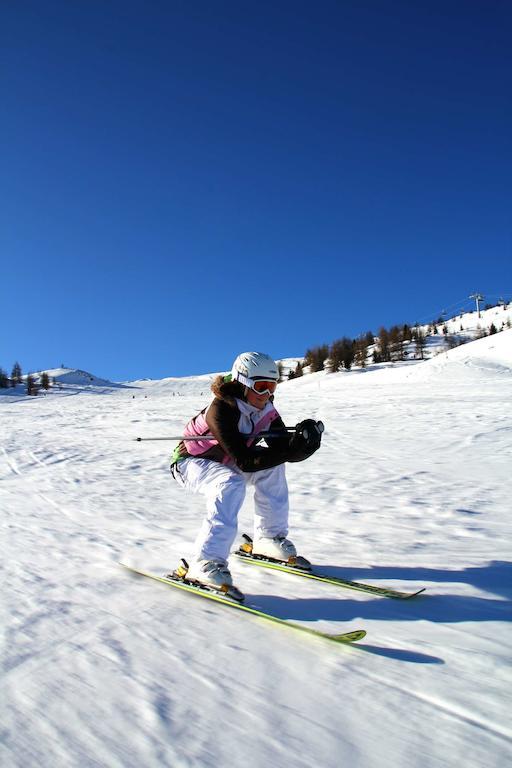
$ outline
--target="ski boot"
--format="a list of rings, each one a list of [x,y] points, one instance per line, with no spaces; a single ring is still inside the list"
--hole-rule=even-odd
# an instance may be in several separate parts
[[[186,560],[181,559],[178,568],[173,572],[172,577],[183,582],[210,592],[218,593],[235,601],[240,603],[244,601],[245,596],[238,588],[234,586],[230,572],[225,561],[208,560],[202,560],[194,562],[190,568]]]
[[[251,538],[243,533],[243,541],[238,551],[256,559],[266,560],[270,562],[275,562],[286,565],[292,568],[299,570],[307,571],[311,570],[311,563],[304,557],[297,555],[296,549],[294,545],[290,540],[283,536],[269,537],[260,537],[253,542]]]

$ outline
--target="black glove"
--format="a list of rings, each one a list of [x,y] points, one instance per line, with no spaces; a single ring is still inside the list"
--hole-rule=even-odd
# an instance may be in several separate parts
[[[311,456],[320,447],[322,434],[324,430],[324,426],[321,421],[317,422],[311,419],[307,419],[297,424],[289,444],[289,456],[288,461],[295,462],[301,461]]]

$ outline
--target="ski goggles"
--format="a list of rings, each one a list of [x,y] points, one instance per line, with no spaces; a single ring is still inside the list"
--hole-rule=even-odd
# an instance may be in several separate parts
[[[255,381],[251,381],[250,388],[256,393],[260,395],[268,394],[270,395],[274,393],[276,389],[277,385],[277,381],[273,380],[259,380]]]
[[[267,394],[271,395],[275,392],[278,382],[274,379],[257,379],[255,380],[247,378],[240,373],[238,373],[232,378],[237,381],[238,381],[255,392],[260,395]]]

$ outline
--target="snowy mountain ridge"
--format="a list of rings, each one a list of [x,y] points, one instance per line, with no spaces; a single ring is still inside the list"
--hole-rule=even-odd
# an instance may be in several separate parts
[[[490,332],[493,326],[497,333],[512,327],[512,303],[504,304],[481,310],[479,315],[476,311],[463,312],[436,324],[432,323],[416,326],[427,336],[423,360],[419,360],[414,342],[406,342],[405,346],[404,359],[409,362],[422,362],[447,351],[447,349],[473,341]],[[40,385],[43,373],[47,374],[55,391],[102,387],[106,390],[121,386],[163,388],[169,388],[179,395],[192,390],[200,392],[208,389],[216,373],[182,377],[168,377],[158,380],[146,379],[116,383],[96,376],[80,369],[62,367],[33,373],[36,384]],[[298,364],[304,364],[304,357],[289,357],[278,360],[283,378],[287,379],[290,373],[296,370]],[[367,365],[371,368],[388,367],[388,363],[372,363],[373,350],[379,345],[369,347]],[[0,394],[19,395],[25,394],[20,389],[8,390],[0,389]],[[309,370],[306,366],[304,373],[309,375]]]
[[[96,376],[86,371],[80,369],[66,368],[56,368],[38,372],[34,374],[39,382],[43,372],[47,373],[50,378],[55,384],[60,385],[89,386],[101,386],[103,387],[116,386],[113,382]]]

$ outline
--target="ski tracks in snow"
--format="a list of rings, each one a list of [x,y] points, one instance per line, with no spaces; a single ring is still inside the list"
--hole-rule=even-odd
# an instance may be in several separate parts
[[[415,700],[440,713],[459,721],[461,724],[476,728],[484,732],[488,735],[502,741],[512,749],[512,730],[501,726],[483,717],[478,717],[469,710],[460,704],[443,699],[433,693],[429,694],[423,691],[401,684],[396,680],[392,680],[384,676],[369,672],[361,665],[356,668],[354,664],[351,671],[360,676],[366,678],[379,685],[383,685],[389,689],[398,692],[400,696],[409,699]],[[465,765],[473,765],[470,757]],[[493,765],[489,761],[488,766]]]
[[[9,471],[18,476],[22,474],[18,467],[17,463],[13,457],[9,455],[6,449],[2,445],[2,453]]]

